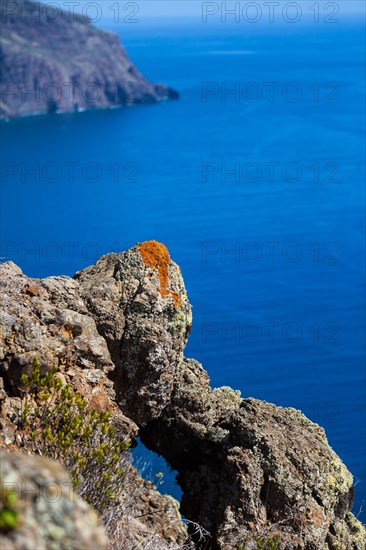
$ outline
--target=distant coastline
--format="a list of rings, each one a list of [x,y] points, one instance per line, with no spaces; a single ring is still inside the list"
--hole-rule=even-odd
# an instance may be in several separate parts
[[[117,35],[113,33],[96,29],[85,16],[69,14],[48,6],[47,17],[41,14],[39,3],[26,0],[15,0],[10,11],[6,2],[0,5],[2,25],[1,46],[0,119],[7,120],[20,117],[41,115],[51,113],[83,112],[87,110],[116,108],[138,104],[146,104],[178,98],[179,94],[164,84],[148,82],[133,64],[121,44]]]

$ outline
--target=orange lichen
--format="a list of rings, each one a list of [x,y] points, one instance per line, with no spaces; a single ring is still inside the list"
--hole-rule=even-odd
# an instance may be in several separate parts
[[[62,336],[67,339],[72,339],[73,337],[72,331],[65,327],[61,327],[59,331]]]
[[[326,437],[325,432],[323,428],[317,425],[316,424],[315,429],[318,434],[321,437],[325,440],[326,440]]]
[[[160,292],[161,296],[171,295],[176,306],[180,307],[180,299],[179,294],[172,291],[168,288],[169,280],[169,269],[170,257],[167,248],[162,244],[153,240],[138,244],[138,246],[141,257],[143,261],[148,267],[157,271],[160,284]]]

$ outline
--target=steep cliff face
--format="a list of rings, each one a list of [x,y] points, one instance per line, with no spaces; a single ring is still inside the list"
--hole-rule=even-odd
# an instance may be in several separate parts
[[[146,80],[131,62],[115,34],[95,29],[86,17],[64,12],[57,7],[47,6],[27,0],[14,0],[0,3],[0,17],[2,22],[0,61],[0,118],[10,118],[31,114],[113,107],[138,103],[150,103],[166,99],[176,99],[179,94],[162,84],[153,84]]]
[[[349,471],[328,444],[323,429],[310,421],[299,411],[240,396],[239,392],[226,387],[212,389],[207,373],[197,361],[184,358],[183,351],[191,324],[191,311],[179,268],[170,258],[165,246],[153,241],[140,244],[128,251],[103,257],[94,265],[76,274],[75,279],[56,277],[45,279],[29,279],[12,263],[0,265],[2,307],[0,313],[0,374],[3,380],[0,434],[6,447],[13,448],[19,439],[11,424],[19,409],[18,384],[20,375],[29,368],[32,357],[37,356],[44,367],[56,364],[65,379],[95,407],[109,410],[123,434],[133,438],[138,433],[148,447],[162,454],[179,473],[178,479],[183,491],[181,509],[187,518],[202,525],[212,535],[201,547],[220,550],[257,549],[258,537],[276,537],[282,550],[363,550],[366,546],[366,530],[350,512],[353,499],[353,479]],[[143,488],[141,517],[149,515],[153,526],[155,517],[161,531],[172,525],[168,538],[180,543],[185,531],[174,510],[155,493],[154,500],[161,503],[161,515],[156,517],[149,507],[150,497]]]

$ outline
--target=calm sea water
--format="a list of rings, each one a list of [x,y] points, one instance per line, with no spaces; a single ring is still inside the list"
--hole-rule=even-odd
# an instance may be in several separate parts
[[[297,408],[326,429],[329,442],[357,478],[355,512],[366,498],[365,457],[365,415],[364,236],[363,62],[364,56],[362,27],[356,20],[337,25],[213,26],[136,26],[117,29],[133,61],[151,80],[167,82],[181,93],[181,101],[120,110],[24,119],[1,126],[3,170],[17,170],[17,174],[2,176],[1,257],[17,262],[29,276],[69,275],[95,261],[102,253],[121,250],[139,241],[154,239],[164,242],[182,269],[195,317],[186,355],[200,359],[210,374],[213,386],[232,385],[246,395]],[[227,93],[237,87],[240,97]],[[40,175],[24,173],[33,167]]]

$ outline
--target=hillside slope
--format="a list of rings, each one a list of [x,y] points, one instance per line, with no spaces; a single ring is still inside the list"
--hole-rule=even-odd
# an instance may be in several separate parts
[[[44,5],[26,0],[16,0],[12,2],[0,2],[0,12],[2,27],[0,43],[0,118],[11,118],[33,114],[41,114],[60,111],[64,112],[154,102],[167,99],[174,99],[179,96],[175,91],[162,84],[153,84],[146,80],[129,59],[116,34],[94,28],[87,17],[71,14],[49,6],[45,9]]]

